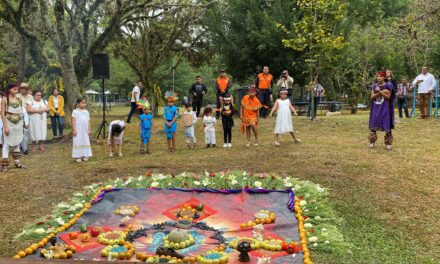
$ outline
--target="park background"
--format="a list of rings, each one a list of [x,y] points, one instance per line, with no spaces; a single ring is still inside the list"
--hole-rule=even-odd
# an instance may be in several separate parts
[[[164,91],[173,87],[180,95],[185,95],[196,74],[202,75],[210,90],[206,99],[213,100],[214,81],[220,68],[225,68],[236,88],[253,82],[257,72],[266,64],[276,79],[285,68],[295,80],[295,95],[298,99],[305,86],[316,75],[327,91],[328,100],[345,101],[355,113],[357,103],[369,104],[369,87],[377,70],[392,69],[398,81],[403,77],[412,80],[426,64],[436,77],[440,68],[439,1],[379,0],[366,1],[360,0],[264,1],[260,0],[220,1],[161,1],[147,0],[125,1],[42,1],[6,0],[0,2],[0,77],[2,88],[9,81],[24,81],[49,93],[54,87],[61,88],[71,109],[77,97],[89,90],[100,91],[100,81],[93,81],[91,73],[91,56],[102,51],[110,55],[111,78],[106,83],[106,89],[117,95],[120,100],[127,99],[136,79],[144,81],[143,93],[156,105],[162,105]],[[3,175],[0,196],[2,217],[0,256],[9,257],[30,242],[14,240],[14,236],[35,219],[49,213],[52,206],[66,199],[85,185],[111,178],[141,175],[148,171],[175,173],[185,170],[195,172],[209,170],[239,169],[258,172],[272,172],[312,181],[330,189],[330,202],[341,219],[339,227],[348,245],[343,251],[311,253],[317,263],[438,263],[440,259],[439,192],[438,165],[440,153],[437,146],[439,124],[437,119],[426,121],[410,119],[398,125],[395,134],[395,147],[392,153],[379,148],[373,152],[366,150],[368,110],[355,115],[345,112],[343,116],[326,117],[313,124],[302,117],[293,122],[304,144],[298,146],[286,142],[280,149],[271,147],[274,119],[266,120],[261,124],[262,146],[257,149],[244,147],[245,139],[239,136],[238,125],[234,129],[233,149],[186,151],[181,133],[177,138],[178,151],[172,156],[166,154],[164,137],[159,134],[153,137],[153,156],[138,156],[137,125],[127,127],[123,159],[111,159],[106,156],[106,144],[95,144],[93,162],[77,166],[70,158],[70,143],[58,143],[49,146],[47,152],[32,155],[24,160],[31,169],[24,171],[16,171]],[[128,107],[114,107],[109,112],[108,120],[123,119],[128,111]],[[99,127],[101,114],[92,108],[93,129]],[[200,125],[196,130],[199,143],[204,138]],[[155,119],[156,126],[161,126],[160,119]]]

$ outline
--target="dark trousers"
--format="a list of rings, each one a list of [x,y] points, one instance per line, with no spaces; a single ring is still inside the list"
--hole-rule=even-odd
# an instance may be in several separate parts
[[[63,117],[62,117],[58,115],[55,115],[50,117],[51,121],[51,125],[53,133],[53,136],[56,137],[57,135],[57,126],[58,124],[59,134],[61,136],[63,136]]]
[[[224,143],[231,143],[232,137],[232,128],[225,128],[223,129],[224,133]]]
[[[270,93],[269,89],[259,89],[258,93],[258,97],[260,101],[260,102],[263,106],[261,110],[261,115],[264,117],[266,117],[270,108],[271,101],[270,100]]]
[[[195,111],[198,118],[200,115],[200,114],[202,106],[203,98],[195,98],[194,96],[192,104],[193,111]]]
[[[318,105],[320,101],[320,97],[314,97],[314,118],[316,117],[318,108]],[[310,117],[311,115],[311,100],[308,101],[308,106],[307,117]]]
[[[131,107],[130,111],[128,115],[127,122],[128,124],[131,120],[131,118],[135,111],[137,107],[136,103],[135,102],[131,102]],[[139,113],[141,116],[142,112],[142,109],[139,109]]]
[[[402,108],[403,108],[405,112],[405,116],[408,118],[409,117],[408,106],[408,101],[406,96],[403,98],[399,98],[398,96],[397,100],[399,116],[401,118],[403,117],[402,112]]]

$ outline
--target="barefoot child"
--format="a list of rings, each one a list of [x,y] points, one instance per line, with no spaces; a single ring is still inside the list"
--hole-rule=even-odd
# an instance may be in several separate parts
[[[204,133],[205,131],[205,140],[206,146],[207,148],[212,147],[216,147],[216,143],[215,128],[216,118],[212,116],[212,108],[206,107],[203,113],[203,122],[205,126]]]
[[[144,113],[140,116],[140,120],[139,124],[141,141],[140,148],[140,154],[152,154],[149,150],[150,140],[152,128],[153,115],[151,113],[150,106],[149,102],[145,99],[138,101],[138,108],[142,108]],[[146,146],[146,151],[145,148],[145,144]]]
[[[192,106],[192,102],[187,99],[189,98],[185,97],[184,96],[183,103],[183,104],[186,109],[186,110],[182,115],[182,120],[184,127],[184,134],[186,141],[186,142],[188,149],[192,149],[191,148],[195,149],[196,147],[196,139],[194,131],[194,126],[197,121],[197,116],[195,111],[194,113]],[[192,139],[192,143],[191,145],[191,141]]]
[[[269,116],[272,117],[273,113],[277,110],[277,116],[275,128],[274,132],[275,136],[275,140],[274,144],[277,146],[280,146],[279,139],[280,134],[290,133],[295,143],[302,142],[295,137],[294,131],[292,123],[292,119],[291,112],[293,112],[297,117],[298,115],[296,111],[288,98],[288,92],[286,88],[281,88],[279,92],[279,98],[276,102]]]
[[[173,152],[176,150],[175,145],[175,135],[177,128],[178,109],[175,105],[175,103],[178,99],[177,94],[172,91],[168,91],[167,93],[166,91],[165,97],[167,100],[167,105],[164,109],[164,118],[165,120],[164,125],[164,129],[165,133],[167,136],[168,150],[169,152]]]
[[[232,96],[228,94],[223,99],[223,103],[221,111],[222,123],[224,134],[224,143],[223,147],[225,148],[228,147],[232,147],[231,141],[232,137],[232,127],[234,126],[234,122],[233,117],[234,111],[233,106],[231,102],[232,100]]]
[[[259,113],[262,106],[259,100],[256,96],[257,93],[255,85],[249,85],[249,94],[243,97],[241,105],[240,117],[242,121],[241,129],[242,133],[246,132],[247,142],[246,146],[249,147],[250,145],[251,129],[253,132],[255,137],[255,141],[254,146],[259,146],[258,137],[258,130],[257,132],[259,117]]]
[[[119,157],[122,157],[122,142],[125,126],[125,122],[121,120],[115,120],[110,123],[109,128],[109,134],[108,143],[110,147],[109,152],[109,157],[113,157],[114,153],[113,151],[114,149],[116,154],[117,152]]]
[[[72,113],[72,128],[73,140],[72,157],[78,162],[87,161],[92,155],[92,151],[89,136],[91,135],[91,131],[90,118],[89,113],[86,108],[86,101],[82,98],[78,98],[75,107],[76,108]]]

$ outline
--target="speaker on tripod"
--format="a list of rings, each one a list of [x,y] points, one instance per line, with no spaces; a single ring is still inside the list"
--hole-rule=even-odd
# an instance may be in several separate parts
[[[101,94],[103,110],[102,121],[100,126],[95,133],[94,137],[98,139],[101,135],[104,140],[105,138],[105,129],[108,124],[106,120],[106,109],[105,86],[105,79],[110,79],[109,62],[108,54],[102,53],[98,54],[94,54],[92,57],[93,75],[93,79],[102,80],[101,90]]]

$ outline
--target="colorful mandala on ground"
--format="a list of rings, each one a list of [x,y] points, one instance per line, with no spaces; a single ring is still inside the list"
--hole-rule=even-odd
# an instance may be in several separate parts
[[[342,243],[342,237],[334,226],[334,220],[328,207],[323,207],[321,201],[325,201],[326,193],[324,189],[311,183],[289,178],[282,178],[267,174],[249,175],[243,172],[217,174],[207,173],[202,176],[183,173],[177,176],[148,174],[138,178],[118,179],[100,186],[95,184],[86,188],[85,193],[76,193],[71,203],[60,204],[53,214],[21,233],[18,238],[40,237],[41,241],[17,253],[13,258],[65,258],[97,260],[123,260],[170,263],[236,263],[249,259],[251,263],[267,263],[267,258],[273,263],[311,263],[309,248],[331,250],[332,243]],[[69,254],[41,254],[51,248],[64,248],[72,249]],[[318,215],[318,208],[326,208],[326,215]],[[187,188],[167,188],[171,184]],[[237,189],[239,180],[243,187]],[[298,190],[301,195],[295,196]]]

